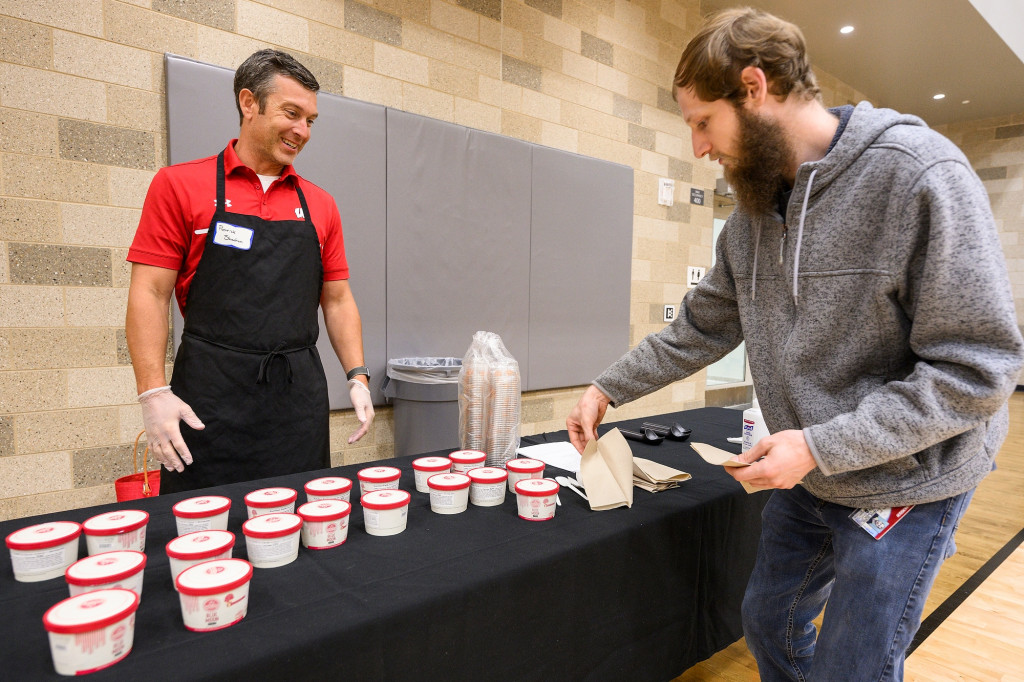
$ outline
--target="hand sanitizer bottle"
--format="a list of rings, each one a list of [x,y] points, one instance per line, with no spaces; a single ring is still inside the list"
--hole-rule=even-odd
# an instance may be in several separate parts
[[[752,407],[746,409],[743,413],[743,430],[741,451],[745,452],[755,445],[760,439],[768,435],[768,431],[764,421],[756,394],[753,399]]]

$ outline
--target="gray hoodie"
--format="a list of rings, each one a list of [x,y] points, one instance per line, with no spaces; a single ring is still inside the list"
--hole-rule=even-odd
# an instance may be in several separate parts
[[[745,339],[754,383],[769,431],[802,429],[818,467],[804,477],[804,487],[822,499],[852,507],[908,505],[944,499],[973,488],[989,472],[1008,427],[1006,404],[1024,360],[1024,342],[1017,326],[1006,268],[985,189],[960,150],[917,118],[860,103],[835,146],[822,160],[799,167],[785,221],[751,217],[738,206],[717,242],[717,263],[685,297],[678,318],[663,330],[646,338],[593,382],[618,406],[687,376],[722,357]]]

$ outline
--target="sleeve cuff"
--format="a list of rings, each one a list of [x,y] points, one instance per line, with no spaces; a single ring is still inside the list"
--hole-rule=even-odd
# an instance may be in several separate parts
[[[826,465],[824,460],[821,456],[815,444],[810,428],[804,428],[803,431],[804,437],[810,451],[819,469],[824,475],[829,476],[834,472]]]

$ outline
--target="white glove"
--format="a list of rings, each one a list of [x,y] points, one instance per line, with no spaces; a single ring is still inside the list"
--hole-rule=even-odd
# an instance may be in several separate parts
[[[200,430],[206,427],[188,405],[173,394],[170,385],[146,391],[139,395],[138,399],[142,407],[143,421],[147,436],[148,445],[155,458],[169,470],[183,471],[185,464],[191,464],[193,459],[180,433],[179,421],[183,420],[194,429]]]
[[[355,410],[355,414],[361,423],[361,427],[349,436],[348,443],[351,444],[357,441],[366,434],[373,421],[374,415],[371,392],[363,382],[357,379],[353,379],[348,381],[350,389],[350,399]]]

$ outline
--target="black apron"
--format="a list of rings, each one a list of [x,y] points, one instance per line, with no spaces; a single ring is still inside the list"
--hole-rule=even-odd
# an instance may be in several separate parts
[[[302,210],[302,220],[267,221],[257,216],[225,212],[224,151],[217,159],[217,202],[202,254],[186,300],[182,340],[175,361],[171,382],[174,393],[191,406],[206,428],[197,431],[180,421],[181,432],[194,460],[181,473],[164,470],[161,475],[160,493],[169,493],[329,467],[329,406],[325,374],[315,345],[319,334],[318,310],[323,280],[323,268],[318,237],[298,181],[294,184]]]

